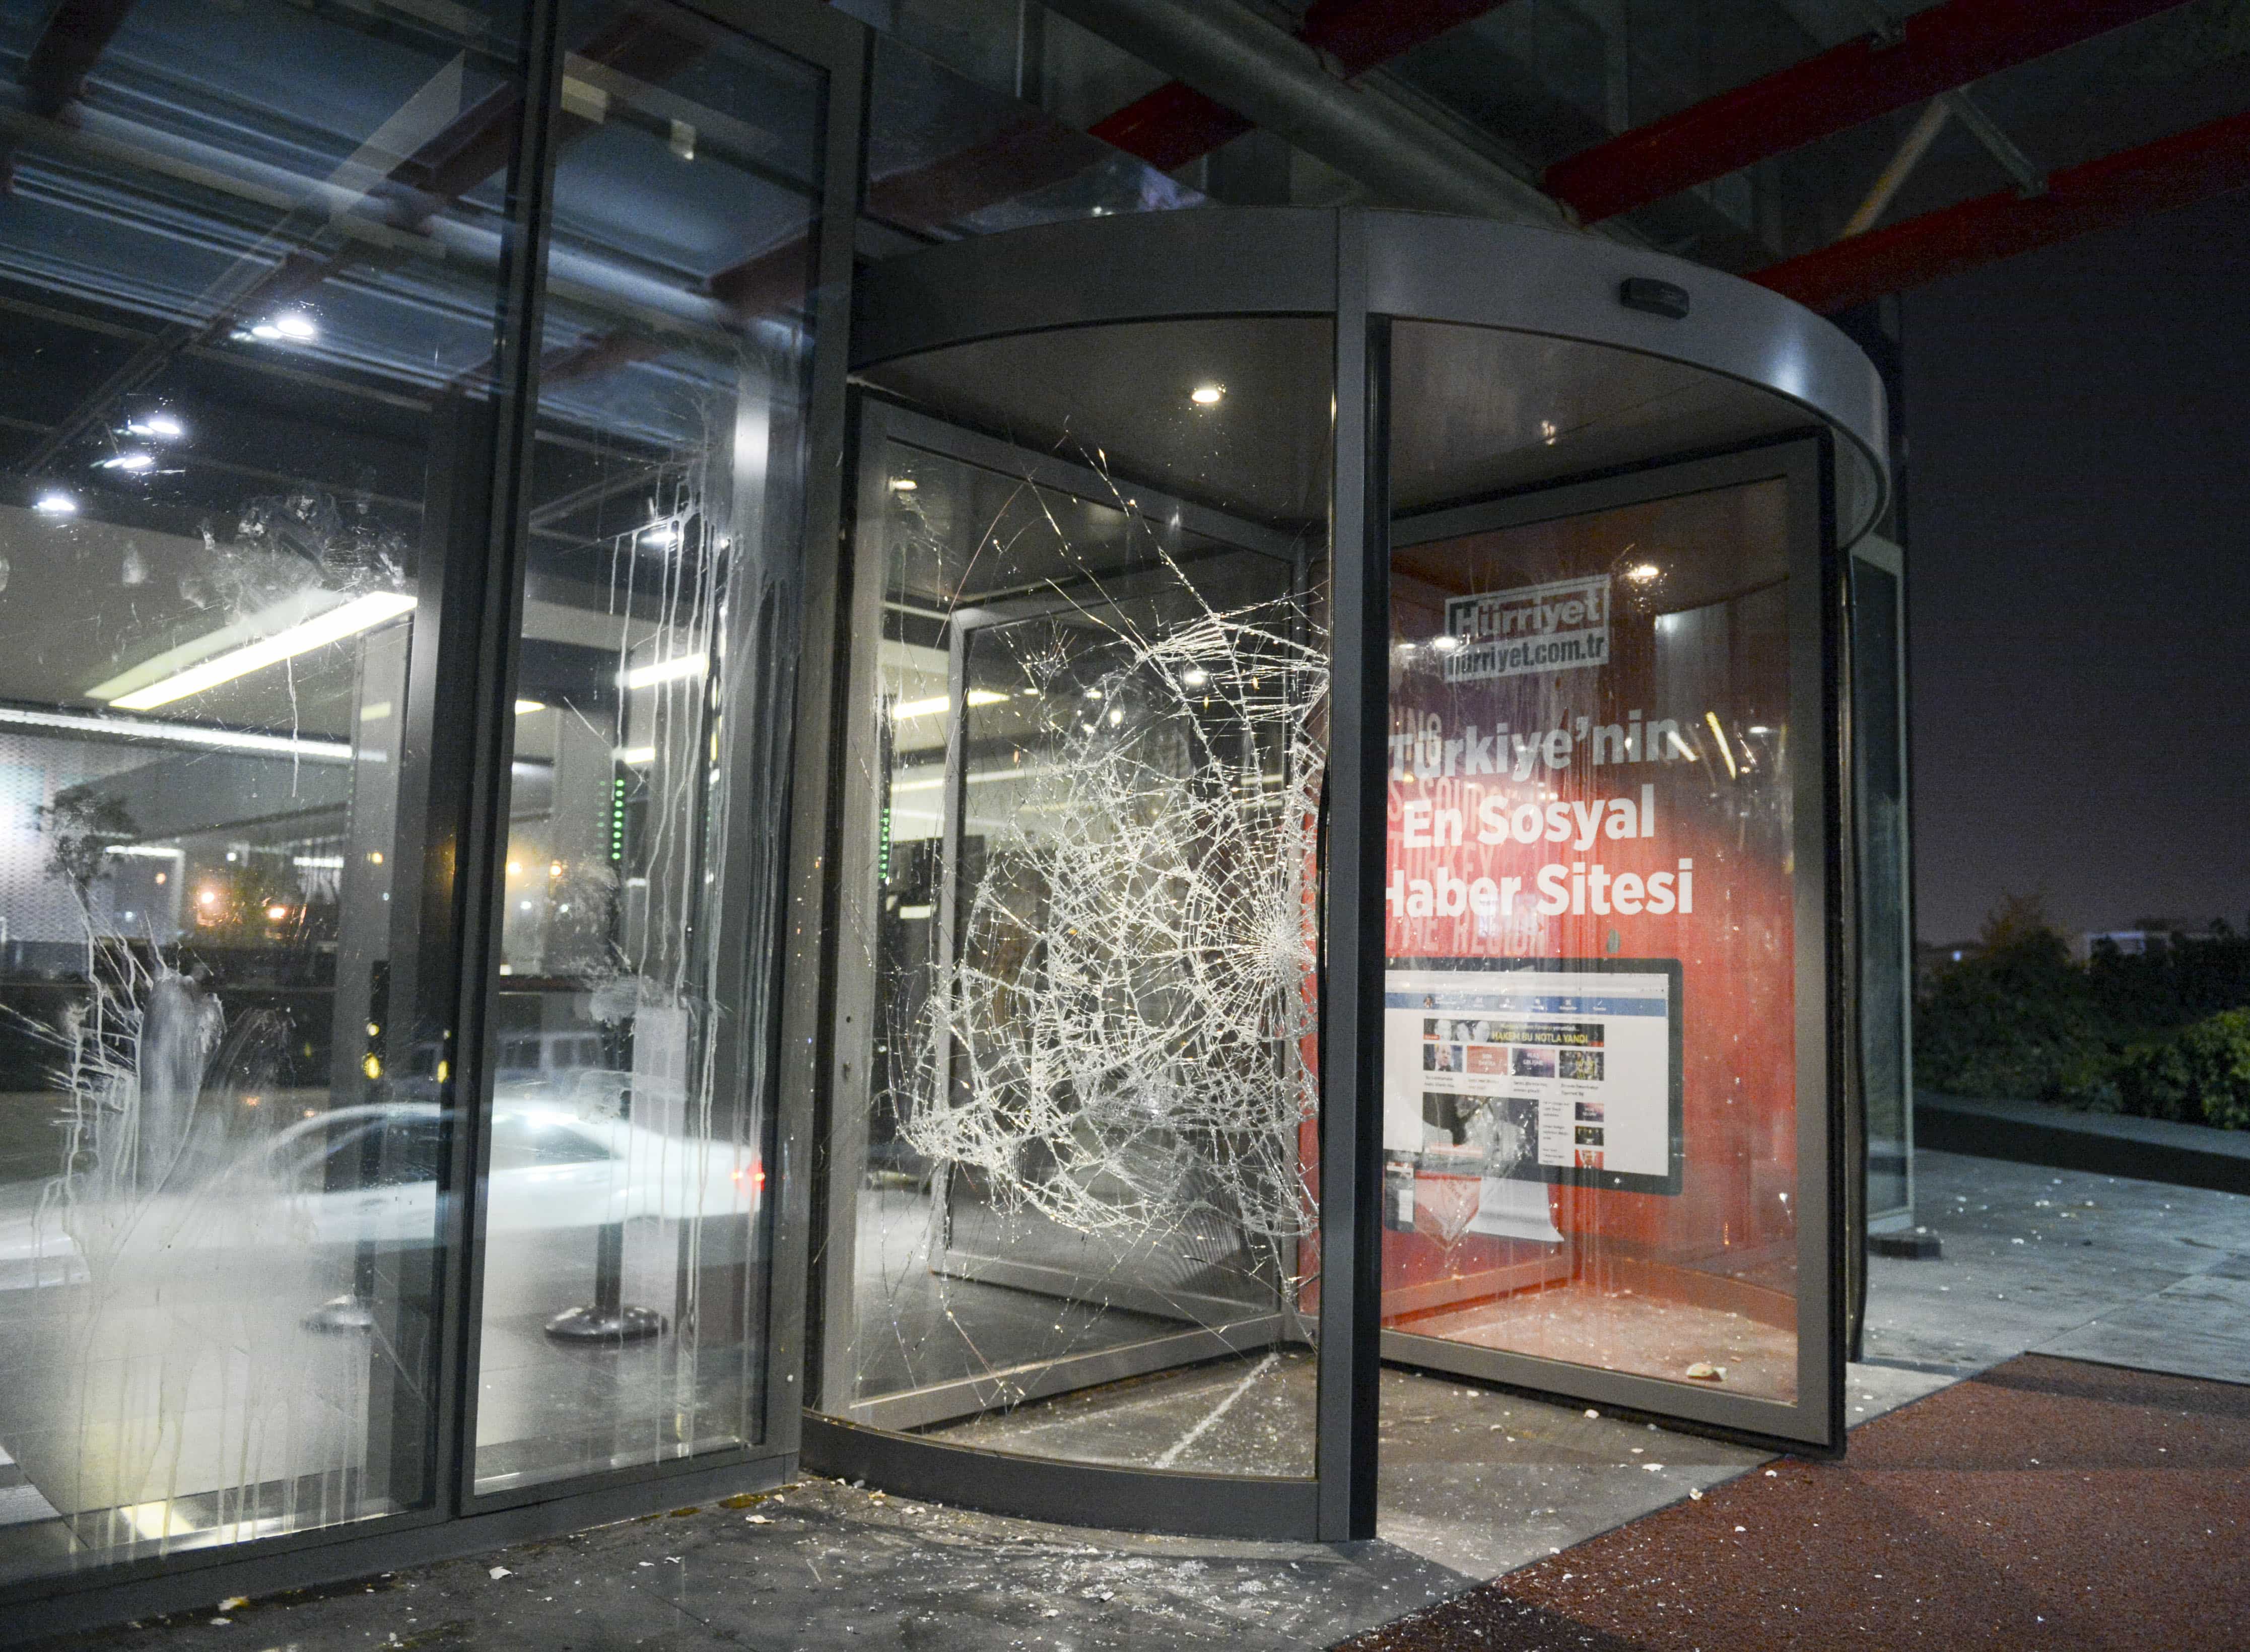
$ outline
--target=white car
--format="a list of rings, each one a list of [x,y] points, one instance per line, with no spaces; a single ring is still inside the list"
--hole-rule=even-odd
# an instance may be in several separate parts
[[[445,1151],[445,1117],[433,1103],[402,1102],[338,1109],[301,1121],[197,1172],[183,1169],[154,1191],[115,1185],[93,1170],[0,1195],[0,1290],[78,1283],[104,1267],[169,1268],[239,1256],[245,1267],[276,1247],[331,1253],[437,1245],[442,1239],[438,1180]],[[539,1096],[495,1100],[486,1178],[485,1229],[493,1234],[590,1228],[642,1217],[683,1220],[753,1217],[763,1206],[764,1172],[756,1146],[659,1130]]]

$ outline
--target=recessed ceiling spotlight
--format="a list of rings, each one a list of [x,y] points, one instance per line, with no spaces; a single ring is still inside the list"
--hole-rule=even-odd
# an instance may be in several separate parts
[[[893,491],[898,493],[910,493],[918,490],[918,480],[909,477],[893,478],[888,485]]]
[[[126,429],[128,434],[146,439],[166,441],[180,439],[185,435],[184,428],[176,418],[168,413],[156,412],[140,419],[128,421]]]
[[[135,451],[115,455],[97,462],[96,467],[107,470],[117,470],[136,473],[153,469],[156,462],[154,457],[147,453]]]
[[[1214,406],[1222,401],[1225,393],[1224,387],[1216,383],[1206,383],[1194,386],[1190,394],[1190,398],[1195,404],[1204,407]]]
[[[319,327],[310,316],[301,312],[289,312],[275,317],[272,324],[281,336],[298,342],[312,342],[319,336]]]
[[[1626,577],[1637,583],[1646,584],[1660,577],[1661,570],[1656,564],[1645,563],[1628,569]]]
[[[34,508],[38,513],[51,515],[71,515],[78,512],[77,501],[69,494],[57,491],[52,491],[41,495],[35,503]]]

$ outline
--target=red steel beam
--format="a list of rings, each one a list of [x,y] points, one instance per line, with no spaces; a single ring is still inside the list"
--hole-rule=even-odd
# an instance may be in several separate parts
[[[1548,169],[1542,186],[1589,224],[1650,204],[1671,194],[2179,4],[2181,0],[1948,0],[1907,18],[1896,40],[1857,39],[1568,157]]]
[[[2250,112],[2226,118],[2053,174],[2044,194],[2028,198],[2004,190],[1914,218],[1760,270],[1748,278],[1825,314],[1839,312],[1888,294],[2147,215],[2181,207],[2250,185]]]
[[[1346,78],[1356,77],[1490,10],[1503,0],[1320,0],[1307,11],[1298,38],[1330,57]],[[1170,81],[1089,128],[1091,135],[1163,170],[1172,170],[1252,130],[1253,123],[1232,109],[1178,81]]]

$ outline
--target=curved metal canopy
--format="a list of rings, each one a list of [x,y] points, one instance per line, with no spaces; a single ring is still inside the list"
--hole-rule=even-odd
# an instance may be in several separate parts
[[[1879,374],[1853,342],[1823,318],[1768,290],[1704,266],[1587,236],[1439,214],[1246,207],[1133,215],[1053,224],[937,246],[866,269],[855,292],[852,363],[872,383],[965,417],[983,411],[1020,431],[1061,426],[1095,343],[1032,339],[1094,327],[1253,316],[1388,315],[1400,321],[1394,360],[1426,391],[1394,409],[1393,496],[1400,509],[1797,431],[1827,430],[1839,438],[1841,537],[1854,540],[1879,518],[1888,477],[1885,397]],[[1132,370],[1148,377],[1191,373],[1209,328],[1178,329],[1182,360],[1166,360],[1161,329],[1136,328]],[[1629,302],[1629,282],[1663,285],[1653,309]]]

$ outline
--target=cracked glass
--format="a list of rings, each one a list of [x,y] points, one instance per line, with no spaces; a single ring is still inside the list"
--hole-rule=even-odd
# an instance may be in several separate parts
[[[445,1153],[444,975],[421,970],[420,924],[450,900],[450,870],[425,841],[430,688],[413,680],[447,546],[484,530],[458,479],[491,467],[478,420],[490,406],[505,186],[521,96],[514,17],[470,3],[387,12],[245,0],[222,6],[6,6],[0,13],[0,74],[9,79],[0,262],[0,1575],[148,1558],[425,1507],[433,1498]]]
[[[474,1479],[482,1493],[758,1442],[763,1432],[774,995],[789,740],[798,606],[813,231],[820,195],[825,82],[819,71],[675,8],[645,3],[570,9],[523,578],[495,968],[487,1002],[486,1047],[493,1080],[482,1165]]]
[[[847,842],[837,1116],[818,1273],[828,1295],[815,1401],[831,1414],[958,1445],[1142,1468],[1265,1476],[1310,1475],[1317,1277],[1316,838],[1324,761],[1328,647],[1324,619],[1330,328],[1292,320],[1138,324],[956,348],[880,370],[863,401]]]

